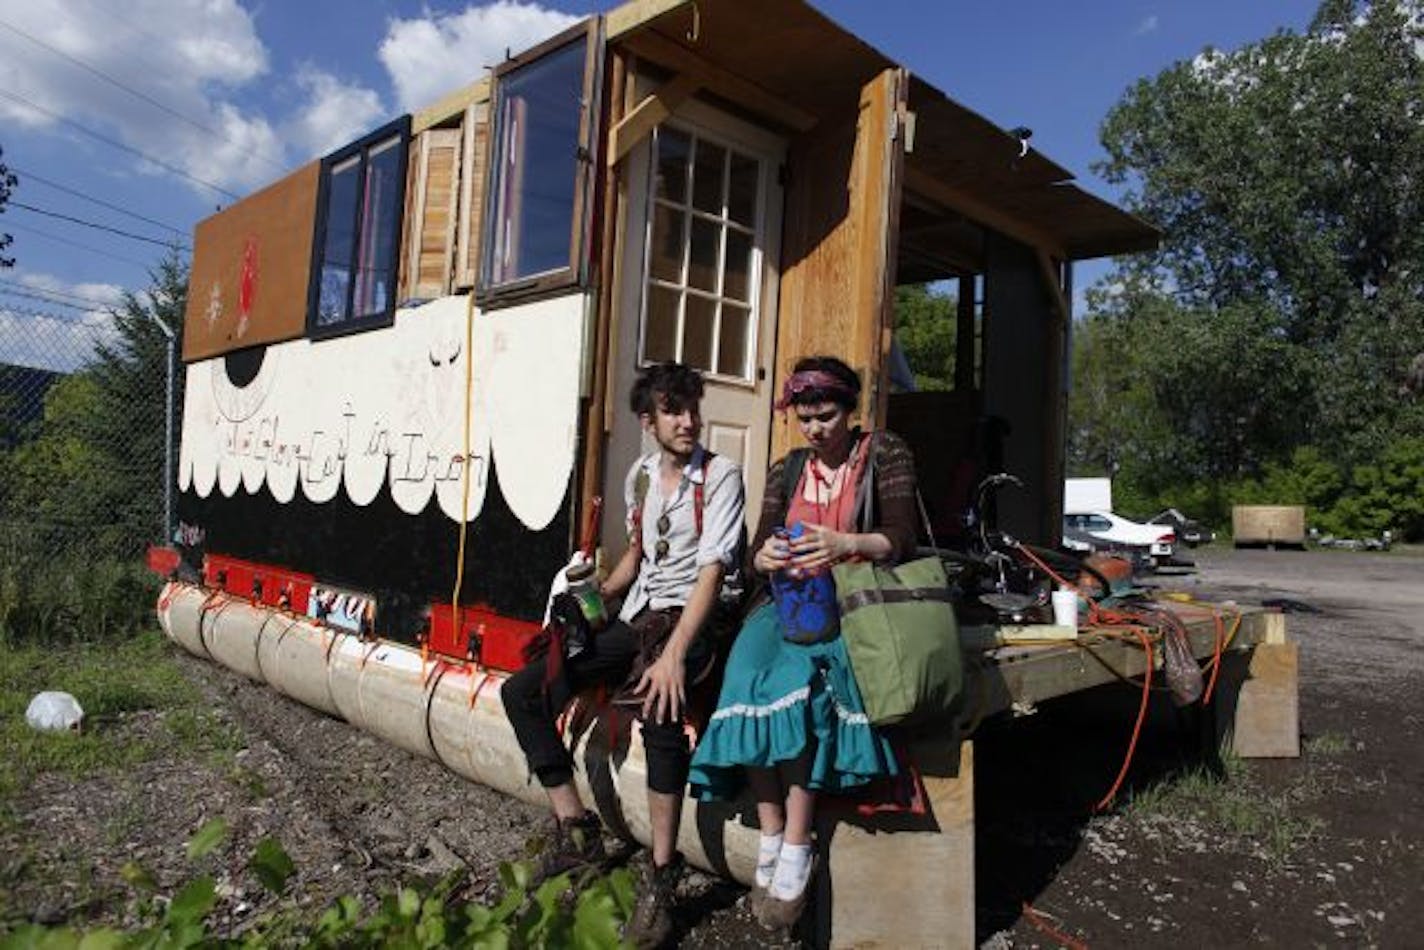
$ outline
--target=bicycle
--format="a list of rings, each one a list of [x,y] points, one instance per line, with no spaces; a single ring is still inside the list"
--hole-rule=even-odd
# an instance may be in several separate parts
[[[1064,582],[1075,587],[1081,595],[1096,602],[1112,594],[1111,582],[1100,570],[1076,555],[1022,541],[995,526],[995,494],[1006,485],[1023,490],[1023,482],[1011,473],[999,472],[983,478],[976,487],[972,503],[964,517],[972,538],[966,551],[939,550],[950,580],[951,594],[962,620],[969,623],[986,621],[1015,623],[1052,622],[1051,592]]]

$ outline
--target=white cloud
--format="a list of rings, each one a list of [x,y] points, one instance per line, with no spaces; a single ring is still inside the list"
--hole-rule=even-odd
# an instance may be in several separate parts
[[[39,295],[76,302],[93,301],[95,305],[91,310],[76,310],[62,304],[7,295],[0,299],[0,363],[64,372],[73,372],[89,360],[99,343],[112,343],[117,337],[110,308],[120,301],[124,289],[114,284],[90,283],[70,284],[49,274],[21,273],[8,278]]]
[[[337,77],[310,64],[304,64],[297,70],[296,83],[307,99],[298,112],[284,127],[284,132],[296,151],[303,155],[314,156],[329,152],[359,137],[377,126],[389,115],[376,91],[361,86],[345,83]]]
[[[1159,17],[1153,13],[1140,22],[1133,32],[1133,36],[1140,36],[1155,32],[1159,26]]]
[[[428,106],[444,95],[484,76],[486,69],[504,60],[506,51],[518,53],[578,21],[579,17],[533,3],[499,0],[488,5],[467,7],[463,12],[452,14],[433,14],[414,19],[392,19],[377,54],[391,76],[399,108],[405,112]]]
[[[237,192],[272,178],[285,162],[282,150],[265,118],[242,113],[226,93],[267,73],[269,54],[256,33],[251,15],[234,0],[130,0],[122,9],[101,0],[0,0],[0,19],[16,28],[0,33],[0,61],[5,61],[3,88],[52,113],[181,168],[185,173]],[[0,96],[0,120],[8,119],[70,135],[87,148],[102,148],[64,123]],[[113,84],[130,87],[163,106],[162,110]],[[191,181],[187,185],[212,199],[217,195]],[[144,171],[157,172],[157,168],[135,160]],[[154,24],[161,36],[143,25]]]

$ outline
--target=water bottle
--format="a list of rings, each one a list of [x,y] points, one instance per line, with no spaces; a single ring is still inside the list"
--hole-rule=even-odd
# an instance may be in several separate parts
[[[568,567],[565,572],[565,578],[568,584],[567,591],[577,602],[580,610],[590,629],[596,631],[606,626],[608,621],[606,608],[601,595],[593,563],[580,563]]]

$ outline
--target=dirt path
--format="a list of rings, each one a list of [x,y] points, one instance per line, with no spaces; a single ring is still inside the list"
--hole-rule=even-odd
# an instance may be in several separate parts
[[[1288,632],[1302,644],[1301,719],[1306,748],[1300,760],[1226,764],[1229,781],[1213,781],[1199,739],[1199,723],[1158,702],[1118,808],[1102,816],[1089,813],[1119,765],[1139,697],[1125,685],[1044,704],[1035,716],[987,722],[977,739],[978,937],[988,947],[1057,947],[1040,923],[1091,946],[1412,946],[1423,932],[1424,814],[1417,791],[1424,786],[1424,558],[1362,554],[1211,550],[1199,554],[1200,571],[1157,578],[1159,586],[1247,604],[1284,596],[1320,610],[1290,615]],[[296,862],[299,899],[315,908],[346,892],[367,900],[401,882],[434,877],[455,866],[468,868],[467,896],[485,894],[501,861],[520,858],[546,825],[541,811],[484,789],[212,665],[179,655],[177,663],[200,686],[232,736],[224,752],[198,761],[176,754],[158,757],[130,772],[78,781],[44,777],[20,801],[21,820],[0,867],[5,903],[48,921],[122,920],[125,905],[119,867],[138,859],[168,888],[192,874],[182,844],[207,819],[222,814],[232,826],[231,842],[212,862],[221,888],[219,930],[233,933],[270,904],[242,867],[258,838],[278,834]],[[678,934],[685,947],[738,947],[762,943],[739,887],[693,874],[684,887]],[[158,733],[152,716],[135,716],[120,728]]]
[[[1419,946],[1424,924],[1419,898],[1424,872],[1424,814],[1419,794],[1424,778],[1424,557],[1331,552],[1234,551],[1217,546],[1198,553],[1199,571],[1156,578],[1156,586],[1249,605],[1284,596],[1320,612],[1289,614],[1288,633],[1301,644],[1302,759],[1228,763],[1229,782],[1208,781],[1202,755],[1193,753],[1196,724],[1159,701],[1118,808],[1108,815],[1086,817],[1096,794],[1112,781],[1138,698],[1127,687],[1064,700],[1030,720],[996,724],[980,738],[980,938],[998,946],[1057,946],[1020,908],[1027,900],[1046,923],[1092,946]],[[1095,748],[1083,742],[1085,735],[1103,739]]]

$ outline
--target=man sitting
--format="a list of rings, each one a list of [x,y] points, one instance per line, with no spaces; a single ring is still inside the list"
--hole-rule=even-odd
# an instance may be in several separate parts
[[[709,452],[700,445],[702,380],[695,369],[666,362],[643,369],[632,388],[629,403],[658,449],[634,463],[624,482],[629,546],[600,589],[606,599],[627,592],[617,621],[593,635],[587,647],[564,660],[561,671],[548,683],[544,663],[532,663],[506,681],[502,693],[506,710],[531,769],[545,789],[555,816],[555,834],[539,869],[544,877],[604,859],[600,820],[585,807],[573,782],[573,761],[555,729],[556,716],[575,694],[591,686],[630,687],[638,700],[647,767],[647,803],[652,831],[651,863],[625,936],[638,947],[657,946],[672,932],[670,905],[683,862],[676,845],[691,752],[682,721],[689,685],[712,669],[715,650],[705,633],[721,598],[724,579],[741,558],[745,498],[740,469],[734,462]]]

